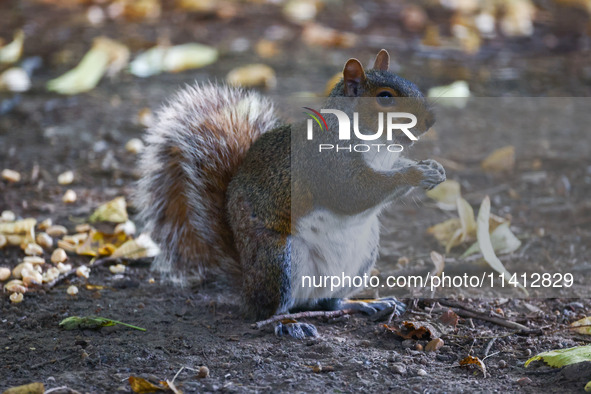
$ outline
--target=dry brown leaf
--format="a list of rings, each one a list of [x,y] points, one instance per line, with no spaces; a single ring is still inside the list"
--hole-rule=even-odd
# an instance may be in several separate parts
[[[251,87],[260,87],[268,89],[273,89],[276,85],[276,78],[275,71],[270,67],[264,64],[252,64],[240,67],[231,70],[227,75],[226,79],[229,84],[234,86]]]
[[[164,388],[166,387],[159,386],[152,383],[143,378],[134,376],[129,376],[129,382],[131,387],[134,392],[140,394],[145,393],[162,392],[168,389]]]
[[[405,339],[413,339],[417,340],[424,339],[429,339],[434,337],[438,337],[438,332],[434,331],[436,330],[428,324],[409,321],[403,321],[399,327],[392,327],[385,324],[382,326],[389,331]]]
[[[438,320],[443,324],[455,328],[459,320],[459,317],[453,310],[449,309],[443,313],[439,318]]]
[[[485,365],[482,360],[481,360],[477,357],[471,356],[469,356],[459,361],[459,365],[463,367],[469,367],[474,366],[480,370],[483,374],[485,378],[487,374],[487,373]]]

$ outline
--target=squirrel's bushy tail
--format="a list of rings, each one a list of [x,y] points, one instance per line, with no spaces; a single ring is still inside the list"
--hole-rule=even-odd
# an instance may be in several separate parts
[[[252,144],[260,135],[273,128],[277,123],[271,102],[257,94],[230,87],[195,84],[179,92],[158,112],[155,124],[148,130],[146,139],[147,145],[140,160],[141,177],[135,198],[141,218],[152,237],[163,250],[153,263],[153,268],[174,279],[182,279],[186,274],[203,280],[206,269],[221,267],[225,273],[239,270],[238,258],[226,212],[226,192],[228,184]]]

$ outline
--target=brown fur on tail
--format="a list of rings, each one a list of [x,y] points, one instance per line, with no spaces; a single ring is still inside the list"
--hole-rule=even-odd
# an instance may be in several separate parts
[[[257,94],[234,88],[195,84],[177,93],[157,114],[157,120],[147,133],[147,144],[140,161],[141,178],[139,182],[135,200],[146,228],[163,252],[154,260],[153,268],[174,279],[182,279],[186,274],[202,280],[207,269],[222,267],[224,272],[237,272],[239,268],[238,258],[225,208],[227,187],[251,145],[261,134],[273,128],[277,123],[271,102]]]

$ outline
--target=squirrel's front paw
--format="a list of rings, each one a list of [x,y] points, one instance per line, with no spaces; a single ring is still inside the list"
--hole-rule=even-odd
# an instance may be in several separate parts
[[[420,170],[423,174],[423,178],[418,185],[429,191],[439,184],[446,180],[446,175],[445,170],[441,164],[434,160],[427,159],[429,160],[423,160],[417,163],[416,168]]]

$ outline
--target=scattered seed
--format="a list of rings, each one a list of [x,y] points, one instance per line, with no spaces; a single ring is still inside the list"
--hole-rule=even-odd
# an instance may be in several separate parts
[[[204,366],[201,366],[199,369],[197,376],[199,378],[205,378],[209,377],[209,371],[208,367]]]
[[[19,172],[12,170],[8,169],[4,169],[1,173],[1,178],[9,182],[14,183],[18,182],[21,180],[21,176]]]
[[[41,246],[42,248],[46,249],[50,249],[53,245],[53,239],[46,233],[42,232],[37,234],[36,239],[37,244]]]
[[[12,293],[9,298],[12,303],[18,303],[22,302],[24,297],[23,294],[24,293]]]
[[[67,204],[72,203],[73,203],[77,200],[77,196],[75,192],[73,190],[69,189],[70,190],[67,190],[62,198],[62,201]]]
[[[120,223],[116,226],[114,230],[115,234],[119,234],[123,233],[129,236],[135,235],[136,231],[136,227],[134,223],[129,220],[123,223]]]
[[[22,270],[22,279],[24,284],[28,286],[35,285],[39,285],[43,282],[43,277],[41,273],[40,273],[34,269],[30,270],[26,268]]]
[[[58,263],[56,267],[58,269],[59,273],[64,273],[68,272],[72,269],[72,265],[70,264],[68,264]]]
[[[85,223],[86,224],[81,224],[76,226],[74,230],[78,233],[83,233],[88,232],[91,230],[91,226],[89,224]]]
[[[52,219],[49,218],[44,220],[38,225],[38,229],[41,230],[45,231],[46,230],[52,226]]]
[[[57,180],[60,185],[67,185],[71,184],[74,180],[74,175],[73,171],[66,171],[58,176]]]
[[[76,250],[76,245],[73,244],[69,242],[62,240],[58,240],[57,244],[58,248],[61,248],[68,252],[74,253]]]
[[[438,351],[444,345],[444,341],[440,338],[436,338],[432,340],[425,346],[425,351],[430,352],[434,351]]]
[[[5,290],[11,292],[15,292],[24,293],[28,290],[27,289],[22,280],[14,279],[5,284],[4,287]]]
[[[7,236],[6,237],[7,243],[12,246],[20,246],[20,245],[22,242],[22,237],[17,235],[9,235]]]
[[[155,282],[155,278],[149,278],[148,281],[149,284],[154,284]]]
[[[16,220],[16,216],[14,212],[8,210],[4,210],[1,215],[0,220],[4,222],[12,222]]]
[[[77,294],[78,294],[78,288],[76,286],[72,285],[67,288],[67,294],[73,296]]]
[[[43,283],[47,283],[51,282],[59,277],[60,273],[60,272],[59,268],[54,267],[50,267],[44,274],[43,272]]]
[[[67,260],[68,257],[64,249],[60,248],[56,248],[58,249],[55,249],[51,256],[51,262],[55,264],[62,263]]]
[[[11,270],[9,268],[5,267],[0,267],[0,281],[4,281],[8,279],[9,278],[11,274]]]
[[[144,148],[144,144],[141,140],[137,138],[133,138],[128,141],[125,146],[126,151],[133,154],[137,154],[141,152]]]
[[[123,264],[117,264],[109,267],[110,272],[114,274],[120,274],[125,272],[126,268],[127,267]]]
[[[12,275],[14,278],[21,279],[22,277],[22,270],[26,268],[31,270],[33,269],[33,265],[29,262],[23,262],[14,267],[12,271]]]
[[[52,237],[58,238],[63,236],[67,234],[68,233],[67,229],[63,226],[59,225],[51,225],[47,228],[46,229],[46,233]]]
[[[26,255],[33,256],[42,255],[43,253],[43,249],[40,245],[32,243],[28,243],[24,251]]]
[[[2,249],[8,242],[7,238],[4,235],[0,234],[0,249]]]
[[[41,257],[37,256],[27,256],[23,258],[23,262],[25,263],[29,263],[32,265],[40,265],[45,264],[45,259]]]
[[[79,277],[83,277],[86,279],[90,278],[89,277],[90,272],[90,268],[86,266],[81,266],[76,269],[76,275]]]

